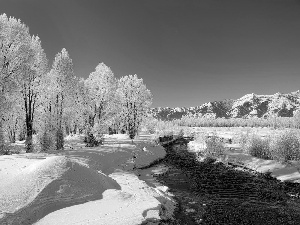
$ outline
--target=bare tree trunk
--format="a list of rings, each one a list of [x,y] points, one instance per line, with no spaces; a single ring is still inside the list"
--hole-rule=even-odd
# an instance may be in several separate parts
[[[133,111],[132,109],[133,117],[130,122],[129,125],[130,123],[129,134],[130,138],[133,139],[135,138],[137,131],[137,116],[136,107],[135,103],[131,103],[132,106],[133,104]]]
[[[56,149],[59,150],[63,150],[64,146],[64,141],[62,125],[62,121],[63,105],[63,96],[61,96],[61,99],[60,106],[57,110],[58,121],[57,121],[58,123],[56,135]],[[59,102],[59,97],[57,94],[57,106]]]
[[[3,125],[2,120],[0,117],[0,152],[1,154],[5,154],[6,152],[4,137]]]
[[[15,136],[16,133],[14,129],[13,128],[9,130],[9,139],[10,143],[15,143],[16,139],[16,134]]]
[[[26,118],[25,117],[26,131],[26,139],[25,143],[26,147],[26,153],[34,152],[33,151],[33,145],[32,141],[33,131],[33,113],[34,111],[33,106],[32,91],[29,85],[29,90],[24,95],[24,99]]]
[[[26,117],[26,126],[27,132],[25,144],[26,146],[26,153],[34,152],[33,151],[33,145],[32,141],[33,131],[32,127],[33,128],[32,120],[30,118]]]

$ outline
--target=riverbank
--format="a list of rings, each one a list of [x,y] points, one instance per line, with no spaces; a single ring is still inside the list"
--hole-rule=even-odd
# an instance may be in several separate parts
[[[197,161],[195,155],[187,151],[186,141],[178,141],[164,147],[166,148],[167,155],[162,163],[168,167],[168,171],[156,177],[158,181],[169,187],[169,191],[173,194],[178,203],[177,211],[181,212],[174,217],[178,220],[187,220],[186,224],[291,224],[300,224],[300,202],[299,197],[300,185],[296,183],[286,182],[282,182],[269,175],[253,171],[242,171],[232,166],[217,162],[211,159],[207,159],[202,162]]]

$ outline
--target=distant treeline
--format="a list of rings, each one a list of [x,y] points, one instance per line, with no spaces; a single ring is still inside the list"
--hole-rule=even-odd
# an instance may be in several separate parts
[[[284,117],[262,118],[246,118],[248,119],[242,118],[206,118],[186,116],[181,117],[183,118],[177,120],[173,120],[173,124],[174,123],[180,126],[197,127],[263,127],[286,128],[299,128],[300,126],[299,120],[299,116],[291,117]]]

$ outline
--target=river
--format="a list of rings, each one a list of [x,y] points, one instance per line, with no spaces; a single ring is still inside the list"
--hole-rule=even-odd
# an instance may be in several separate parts
[[[150,185],[163,185],[167,186],[178,204],[174,217],[174,221],[168,221],[159,224],[232,224],[238,225],[243,224],[273,224],[300,224],[300,200],[298,196],[300,191],[300,185],[288,182],[282,182],[268,175],[249,171],[242,171],[211,159],[200,162],[195,159],[194,154],[187,151],[186,141],[182,140],[165,146],[167,153],[166,157],[155,165],[149,168],[136,170],[142,180],[146,181]]]

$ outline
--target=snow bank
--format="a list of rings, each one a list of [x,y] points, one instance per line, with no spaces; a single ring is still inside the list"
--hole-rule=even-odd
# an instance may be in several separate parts
[[[163,187],[153,188],[148,186],[145,182],[140,180],[133,173],[129,173],[121,170],[117,170],[108,176],[112,178],[121,186],[121,190],[110,189],[105,191],[103,194],[103,199],[69,207],[51,213],[36,223],[37,225],[56,224],[62,224],[66,225],[71,224],[93,224],[114,225],[118,224],[127,225],[141,224],[144,220],[159,220],[163,205],[163,209],[167,209],[165,215],[167,217],[172,215],[175,208],[175,203],[164,191],[167,189]]]
[[[175,204],[168,194],[166,187],[150,187],[131,172],[125,172],[125,170],[133,171],[132,169],[148,165],[155,160],[164,157],[166,153],[162,147],[154,144],[148,134],[142,136],[132,142],[127,135],[111,135],[106,138],[104,145],[94,148],[82,147],[82,137],[73,135],[67,138],[67,142],[74,148],[58,153],[62,156],[55,156],[47,154],[29,154],[0,157],[0,212],[3,217],[7,213],[12,213],[3,218],[3,221],[34,221],[44,216],[37,224],[139,224],[145,220],[157,220],[161,217],[167,218],[172,216]],[[83,204],[63,208],[79,202]],[[90,202],[83,203],[85,198]],[[62,207],[55,206],[60,204]]]
[[[34,199],[41,191],[46,186],[53,180],[59,177],[65,171],[66,159],[64,156],[52,156],[41,158],[34,155],[27,154],[26,156],[19,155],[15,156],[1,156],[0,159],[0,204],[0,218],[2,218],[5,213],[12,213],[32,202]]]
[[[300,172],[299,174],[300,166],[300,162],[298,161],[292,161],[288,163],[279,162],[275,160],[266,160],[251,156],[251,155],[244,153],[240,150],[234,151],[236,150],[231,150],[226,153],[226,161],[232,162],[235,163],[240,164],[246,167],[257,171],[263,173],[267,172],[271,172],[271,175],[282,181],[290,181],[300,183]]]

